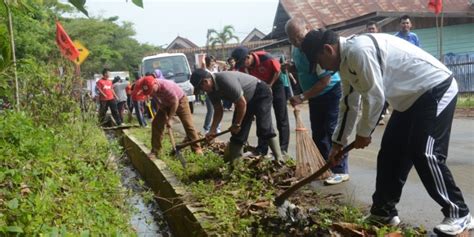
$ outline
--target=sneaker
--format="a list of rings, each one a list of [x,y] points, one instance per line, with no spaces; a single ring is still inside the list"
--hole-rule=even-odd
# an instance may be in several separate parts
[[[388,217],[381,216],[370,214],[364,218],[364,222],[365,221],[371,224],[379,225],[383,225],[398,226],[401,222],[399,217],[398,216]]]
[[[324,184],[328,185],[332,185],[341,183],[349,180],[349,175],[347,174],[334,174],[328,178],[324,181]]]
[[[474,221],[471,215],[469,214],[463,217],[459,218],[457,218],[445,217],[441,223],[434,228],[434,232],[438,234],[452,235],[456,235],[461,233],[467,229],[469,230],[474,229]]]

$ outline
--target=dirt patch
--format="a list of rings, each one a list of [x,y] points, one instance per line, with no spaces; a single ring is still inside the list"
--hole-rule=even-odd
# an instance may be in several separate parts
[[[455,118],[461,118],[474,119],[474,108],[457,108],[454,115]]]

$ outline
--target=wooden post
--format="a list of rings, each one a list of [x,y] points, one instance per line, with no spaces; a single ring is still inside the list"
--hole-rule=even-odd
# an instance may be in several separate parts
[[[15,48],[14,38],[13,31],[13,25],[11,11],[9,6],[7,0],[4,0],[4,4],[7,10],[8,18],[8,27],[10,35],[10,41],[12,53],[13,65],[14,69],[15,89],[16,109],[18,111],[20,111],[20,107],[19,90],[17,71],[16,59]]]

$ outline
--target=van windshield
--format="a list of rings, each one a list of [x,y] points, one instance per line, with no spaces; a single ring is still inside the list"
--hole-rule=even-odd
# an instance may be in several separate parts
[[[178,83],[184,82],[188,80],[190,76],[190,72],[188,64],[186,58],[183,56],[177,55],[179,56],[170,56],[150,59],[145,60],[143,64],[143,70],[144,74],[150,72],[148,73],[153,73],[156,69],[160,69],[166,79],[172,80]]]

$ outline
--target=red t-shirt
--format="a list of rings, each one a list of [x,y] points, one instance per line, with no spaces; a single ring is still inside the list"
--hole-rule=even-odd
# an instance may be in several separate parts
[[[254,62],[253,66],[248,68],[248,72],[249,74],[254,76],[267,83],[270,83],[275,73],[279,73],[281,69],[281,66],[278,60],[275,59],[265,51],[258,51],[251,53],[252,58],[253,56]],[[245,68],[242,68],[241,71],[245,72]]]
[[[99,92],[99,99],[102,101],[106,101],[113,100],[114,98],[112,83],[113,82],[109,80],[106,78],[102,78],[96,82],[96,87],[98,88]]]
[[[133,89],[131,93],[131,97],[133,101],[145,101],[147,97],[148,96],[144,95],[141,89],[141,82],[143,78],[143,77],[139,79],[134,83]]]
[[[127,95],[130,96],[132,92],[131,86],[129,83],[125,89]]]

